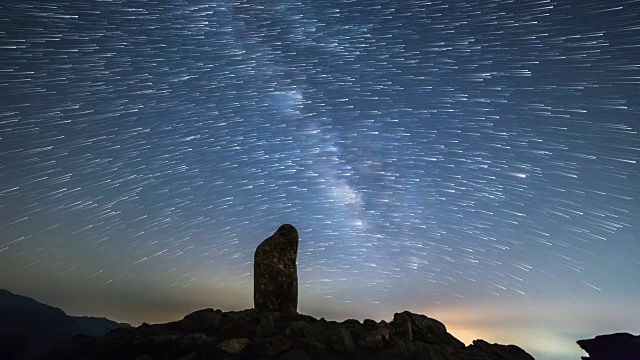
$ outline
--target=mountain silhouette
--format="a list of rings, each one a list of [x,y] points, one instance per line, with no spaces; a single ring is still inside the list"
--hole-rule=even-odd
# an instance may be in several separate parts
[[[72,339],[77,334],[92,336],[100,336],[115,328],[122,327],[130,327],[130,325],[115,322],[105,318],[70,316],[60,309],[39,302],[29,297],[18,295],[6,290],[0,289],[0,359],[10,358],[10,353],[21,352],[39,353],[56,343]]]

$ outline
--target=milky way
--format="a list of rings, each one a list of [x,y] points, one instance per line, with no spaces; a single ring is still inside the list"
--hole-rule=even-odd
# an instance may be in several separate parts
[[[548,301],[602,304],[615,298],[637,303],[640,298],[640,200],[640,61],[640,1],[372,1],[125,1],[49,2],[4,0],[0,5],[0,264],[2,288],[53,294],[44,284],[62,284],[80,293],[113,294],[121,288],[143,303],[147,296],[185,301],[194,287],[213,297],[208,307],[251,306],[252,259],[254,247],[283,223],[293,223],[301,233],[299,263],[301,310],[325,317],[330,308],[365,316],[387,315],[411,306],[426,312],[447,304],[504,303],[542,307]]]

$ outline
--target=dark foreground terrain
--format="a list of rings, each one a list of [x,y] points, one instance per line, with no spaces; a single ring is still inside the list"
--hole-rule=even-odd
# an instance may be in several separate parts
[[[0,360],[18,356],[14,354],[39,353],[44,351],[54,344],[71,339],[78,334],[90,336],[101,336],[118,327],[130,327],[129,324],[120,323],[104,318],[70,316],[60,309],[39,302],[31,298],[15,294],[9,291],[0,289]]]
[[[155,325],[144,324],[136,328],[121,328],[99,337],[77,336],[72,340],[55,346],[39,358],[44,360],[65,359],[125,359],[148,360],[173,359],[187,360],[204,359],[270,359],[293,360],[318,359],[408,359],[441,360],[533,360],[531,356],[517,346],[492,344],[478,340],[468,347],[447,332],[445,326],[437,320],[408,312],[397,313],[391,322],[366,320],[362,323],[356,320],[347,320],[340,323],[303,315],[284,316],[274,312],[258,312],[253,309],[235,312],[224,312],[212,309],[205,309],[190,314],[180,321]]]

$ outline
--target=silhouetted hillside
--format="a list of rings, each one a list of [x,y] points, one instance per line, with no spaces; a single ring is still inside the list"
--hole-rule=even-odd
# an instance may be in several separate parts
[[[80,325],[85,328],[87,332],[81,334],[92,336],[99,336],[103,335],[107,333],[113,329],[119,327],[131,327],[130,324],[124,323],[118,323],[103,317],[91,317],[85,316],[81,317],[73,316],[69,316],[73,319]]]
[[[4,359],[3,353],[9,351],[9,348],[21,348],[28,347],[28,351],[37,353],[45,350],[53,344],[70,339],[77,334],[96,336],[102,335],[115,328],[130,325],[126,324],[120,324],[104,318],[80,317],[70,316],[60,309],[41,303],[29,297],[14,294],[6,290],[0,290],[0,357]]]

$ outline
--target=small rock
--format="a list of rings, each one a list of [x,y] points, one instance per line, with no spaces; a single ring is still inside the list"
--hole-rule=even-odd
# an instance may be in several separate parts
[[[224,341],[219,345],[220,349],[230,354],[235,354],[239,353],[245,349],[250,342],[250,340],[246,338],[231,338],[233,339],[228,339]]]

